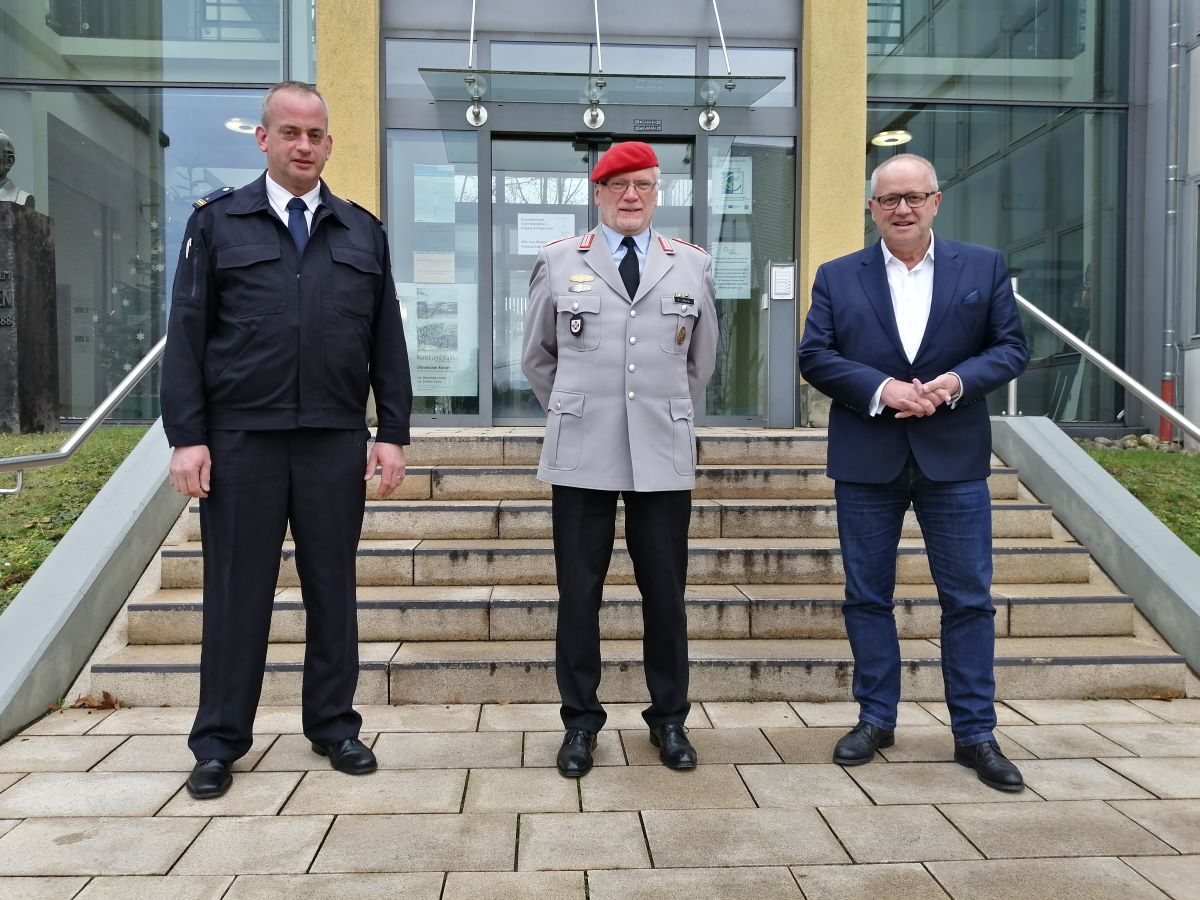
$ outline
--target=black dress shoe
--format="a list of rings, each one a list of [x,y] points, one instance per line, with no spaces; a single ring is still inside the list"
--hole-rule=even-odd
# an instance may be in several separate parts
[[[596,745],[597,738],[596,733],[584,729],[572,728],[566,731],[563,743],[557,754],[557,769],[563,777],[578,778],[586,774],[593,766],[592,752]]]
[[[670,769],[685,770],[695,768],[697,764],[697,752],[687,737],[685,726],[681,723],[667,722],[650,730],[650,741],[653,746],[661,748],[659,755],[662,763]]]
[[[837,742],[833,756],[833,762],[846,766],[862,765],[871,761],[877,749],[891,747],[894,743],[894,732],[885,730],[866,722],[860,722]]]
[[[218,798],[227,792],[232,783],[232,777],[228,761],[216,759],[198,761],[187,778],[186,787],[189,794],[195,799],[202,800]]]
[[[980,781],[988,786],[1001,791],[1019,792],[1024,789],[1023,778],[1015,765],[1004,756],[996,741],[991,740],[965,747],[956,745],[954,757],[956,762],[975,770]]]
[[[377,770],[377,761],[372,751],[357,738],[347,738],[332,745],[324,745],[312,741],[312,750],[319,755],[329,757],[333,768],[346,774],[357,775],[368,774]]]

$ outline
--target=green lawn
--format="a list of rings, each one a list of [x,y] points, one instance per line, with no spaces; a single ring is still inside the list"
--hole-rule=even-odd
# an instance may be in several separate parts
[[[1127,451],[1086,449],[1089,454],[1195,552],[1200,553],[1200,456],[1187,456],[1150,450],[1135,450]]]
[[[147,430],[145,426],[101,428],[93,434],[68,463],[48,468],[26,470],[24,488],[17,494],[0,496],[0,612],[4,609]],[[0,458],[12,456],[55,451],[70,437],[68,431],[51,434],[25,435],[0,434]],[[10,487],[16,482],[13,474],[0,475],[0,487]]]

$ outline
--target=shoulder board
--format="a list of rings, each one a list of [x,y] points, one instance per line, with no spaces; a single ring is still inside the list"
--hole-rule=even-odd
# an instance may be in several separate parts
[[[708,255],[707,251],[703,248],[697,245],[679,238],[670,239],[678,243],[683,244],[696,250],[705,255]],[[659,240],[662,240],[661,236]]]
[[[226,186],[211,192],[203,197],[199,198],[192,205],[196,210],[210,203],[227,196],[230,196],[234,191],[233,187]]]
[[[664,253],[673,254],[676,252],[674,246],[671,244],[669,239],[661,235],[657,235],[657,240]]]
[[[370,210],[351,199],[345,198],[345,202],[359,210],[365,213],[382,226],[382,221]]]
[[[578,250],[583,251],[589,250],[591,248],[596,236],[596,232],[592,231],[583,236],[578,245]]]

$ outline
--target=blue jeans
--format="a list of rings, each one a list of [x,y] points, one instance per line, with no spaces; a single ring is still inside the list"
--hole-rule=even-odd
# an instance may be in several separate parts
[[[928,559],[941,607],[942,676],[956,744],[967,746],[994,739],[994,609],[990,594],[992,573],[991,504],[986,481],[934,482],[925,477],[911,455],[899,476],[887,485],[837,481],[835,487],[836,508],[846,585],[843,613],[855,662],[852,693],[860,706],[860,720],[889,731],[895,728],[901,681],[900,651],[893,609],[898,545],[904,515],[911,502],[923,534]]]

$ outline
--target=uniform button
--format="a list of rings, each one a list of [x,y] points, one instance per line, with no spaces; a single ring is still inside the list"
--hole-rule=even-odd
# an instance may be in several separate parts
[[[629,364],[628,369],[628,371],[632,373],[636,370],[636,366],[633,364]]]
[[[630,310],[630,317],[636,317],[637,315],[637,311],[635,310]]]
[[[631,345],[636,344],[637,340],[638,339],[634,336],[629,337],[629,342]]]
[[[557,401],[556,404],[556,408],[561,409],[562,405],[561,401]]]
[[[578,310],[579,308],[579,304],[580,303],[577,302],[573,303],[573,310]]]
[[[693,411],[690,407],[688,410],[688,415],[692,415]]]
[[[631,401],[635,399],[635,392],[631,391],[628,393],[628,397]]]

